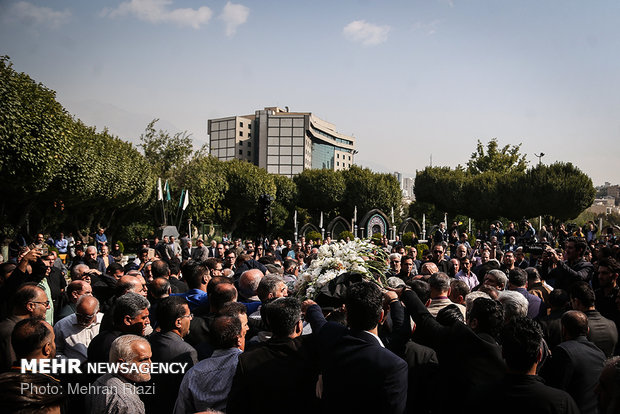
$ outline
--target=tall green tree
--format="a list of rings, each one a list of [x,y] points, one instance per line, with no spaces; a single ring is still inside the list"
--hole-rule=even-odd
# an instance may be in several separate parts
[[[515,145],[506,145],[500,148],[496,137],[487,143],[486,152],[483,143],[478,140],[476,151],[470,155],[471,157],[467,164],[467,172],[473,175],[480,174],[485,172],[508,173],[524,173],[527,167],[527,163],[525,155],[520,154],[521,144]]]
[[[159,119],[155,119],[149,123],[144,132],[140,137],[140,146],[147,160],[152,166],[155,176],[164,179],[172,179],[175,169],[180,168],[189,161],[193,153],[193,148],[191,136],[185,132],[172,134],[164,130],[156,130],[155,125]]]
[[[234,233],[240,226],[254,223],[258,213],[259,197],[264,194],[269,195],[274,198],[276,194],[276,188],[272,174],[267,173],[265,169],[260,168],[248,162],[237,160],[232,160],[224,163],[223,168],[228,186],[220,205],[228,210],[228,219],[226,224],[230,233]]]
[[[370,169],[352,165],[349,170],[344,170],[339,173],[343,175],[345,182],[345,191],[340,210],[341,214],[345,214],[352,217],[356,205],[359,214],[363,214],[375,208],[380,209],[389,215],[392,208],[398,213],[402,198],[402,193],[397,179],[392,174],[372,172]]]
[[[305,170],[294,178],[299,194],[299,206],[311,210],[315,213],[322,211],[325,213],[337,211],[344,198],[346,186],[343,175],[339,172],[326,169],[311,169]]]

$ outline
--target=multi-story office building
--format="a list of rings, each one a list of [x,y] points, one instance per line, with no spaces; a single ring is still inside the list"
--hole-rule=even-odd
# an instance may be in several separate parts
[[[337,132],[334,125],[322,120],[311,113],[291,112],[275,107],[269,107],[262,110],[257,110],[254,115],[236,116],[208,120],[208,133],[210,137],[210,153],[222,160],[230,160],[235,158],[251,162],[271,173],[292,176],[301,173],[304,169],[325,168],[335,170],[347,169],[354,163],[355,147],[355,138]]]

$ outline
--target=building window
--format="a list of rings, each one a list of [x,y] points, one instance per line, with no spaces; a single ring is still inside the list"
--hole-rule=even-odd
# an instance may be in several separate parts
[[[239,131],[239,136],[243,137],[241,136],[243,136],[243,131]]]
[[[243,122],[240,122],[239,125],[241,127],[243,127]]]
[[[336,157],[338,159],[339,159],[339,155],[337,152]]]
[[[247,151],[247,155],[248,157],[251,156],[251,151]]]
[[[242,155],[243,154],[243,150],[241,149],[239,149],[239,155]]]
[[[251,137],[251,132],[248,132],[248,137]]]
[[[251,147],[251,141],[248,141],[247,145],[248,143],[248,147]]]
[[[351,156],[348,156],[348,160],[350,161],[351,160]]]

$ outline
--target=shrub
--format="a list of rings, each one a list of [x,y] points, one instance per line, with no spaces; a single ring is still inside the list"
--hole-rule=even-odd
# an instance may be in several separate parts
[[[308,231],[305,235],[305,238],[308,240],[312,240],[314,241],[318,239],[319,240],[322,242],[321,233],[311,230],[312,231]]]
[[[344,230],[346,231],[342,231],[338,236],[338,239],[341,240],[346,240],[347,237],[351,238],[350,239],[350,240],[354,240],[354,235],[352,232],[348,231]]]

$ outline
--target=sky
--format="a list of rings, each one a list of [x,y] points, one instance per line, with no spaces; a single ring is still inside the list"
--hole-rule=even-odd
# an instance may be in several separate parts
[[[409,177],[430,164],[453,167],[466,164],[478,142],[497,138],[500,145],[519,144],[531,166],[539,161],[535,154],[544,153],[542,163],[571,162],[591,177],[595,185],[620,182],[620,3],[615,0],[580,1],[568,0],[426,0],[250,1],[136,0],[122,1],[31,0],[27,1],[0,0],[0,55],[9,55],[16,71],[23,72],[57,92],[57,98],[68,111],[86,123],[135,143],[151,119],[160,119],[156,126],[172,133],[188,131],[196,148],[208,141],[207,119],[248,114],[268,106],[288,107],[295,112],[310,112],[336,126],[338,132],[356,137],[356,163],[381,172],[398,171]]]

